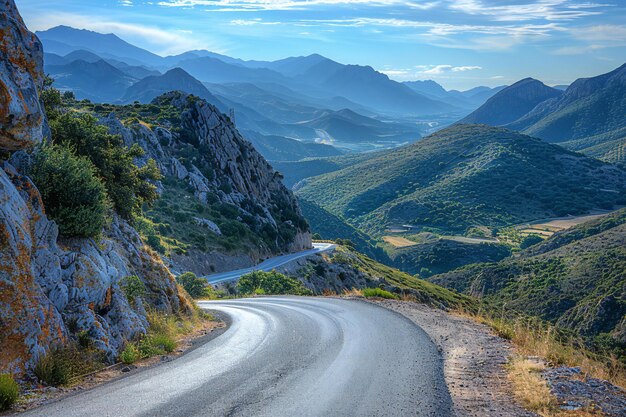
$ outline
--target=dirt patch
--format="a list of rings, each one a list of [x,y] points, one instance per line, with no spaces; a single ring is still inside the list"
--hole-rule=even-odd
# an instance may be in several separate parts
[[[413,246],[417,244],[417,242],[412,241],[403,237],[393,236],[383,236],[383,241],[392,245],[395,247],[404,247]]]
[[[453,402],[455,411],[458,417],[531,417],[536,415],[523,409],[514,403],[511,386],[507,378],[505,366],[513,352],[510,344],[492,333],[488,327],[460,317],[416,303],[387,300],[370,301],[402,314],[426,331],[438,348],[444,358],[444,374]]]

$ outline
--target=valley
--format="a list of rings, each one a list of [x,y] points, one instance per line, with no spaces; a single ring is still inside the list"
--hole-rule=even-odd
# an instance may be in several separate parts
[[[85,14],[104,10],[102,4],[17,2],[0,2],[0,412],[58,416],[106,415],[353,416],[622,417],[626,406],[626,66],[623,62],[620,22],[577,27],[576,21],[596,22],[611,5],[553,2],[501,5],[492,1],[406,4],[298,2],[286,4],[190,2],[111,2],[106,20]],[[618,19],[624,8],[614,7],[611,19]],[[588,42],[570,35],[585,32]]]

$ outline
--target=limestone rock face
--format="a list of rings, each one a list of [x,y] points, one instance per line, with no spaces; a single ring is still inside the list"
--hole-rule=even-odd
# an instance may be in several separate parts
[[[262,229],[271,228],[278,237],[273,247],[259,247],[254,252],[236,254],[237,260],[224,261],[221,254],[193,254],[188,257],[211,257],[215,262],[191,262],[173,254],[171,259],[176,270],[190,270],[202,275],[227,269],[233,265],[247,267],[262,259],[282,253],[300,251],[311,247],[311,235],[294,196],[282,183],[282,178],[256,150],[251,143],[244,139],[230,120],[216,108],[205,101],[179,92],[171,92],[156,98],[154,104],[173,107],[180,112],[180,124],[171,127],[165,126],[151,128],[144,124],[137,123],[126,127],[112,113],[100,121],[109,128],[110,133],[120,135],[128,146],[137,143],[146,151],[142,159],[153,158],[164,175],[186,183],[200,202],[210,205],[217,201],[237,206],[243,218],[254,218],[255,233],[260,234]],[[218,235],[223,234],[211,220],[197,217],[194,222],[205,225],[212,232]],[[286,230],[288,238],[281,238],[279,232]],[[195,148],[195,155],[189,157],[190,147]]]
[[[43,82],[43,52],[42,45],[34,34],[28,31],[17,9],[13,0],[0,0],[0,149],[7,150],[16,150],[31,147],[42,140],[45,127],[44,120],[45,118],[39,101],[38,92]]]
[[[178,293],[174,278],[158,256],[144,246],[135,230],[124,221],[115,218],[99,241],[92,239],[68,239],[59,241],[57,225],[46,218],[38,191],[28,178],[20,175],[10,164],[4,163],[0,178],[0,370],[18,373],[31,369],[40,357],[52,347],[65,342],[74,334],[85,330],[94,341],[95,345],[113,359],[124,342],[146,332],[147,326],[143,302],[165,313],[188,312],[191,307]],[[144,300],[131,306],[119,283],[128,275],[137,275],[147,288]]]
[[[190,313],[192,306],[178,291],[174,278],[156,254],[144,246],[137,233],[129,224],[115,217],[100,239],[59,239],[57,225],[46,217],[39,192],[29,178],[21,174],[8,161],[0,162],[0,373],[8,372],[21,374],[32,369],[41,357],[53,348],[64,344],[79,332],[85,331],[99,348],[112,360],[126,341],[146,332],[148,325],[144,303],[165,313]],[[38,90],[42,82],[42,50],[37,38],[25,28],[12,0],[0,0],[0,149],[6,151],[26,150],[41,141],[46,122],[39,103]],[[122,279],[131,275],[137,275],[146,287],[146,295],[130,304],[121,286]],[[16,151],[11,159],[17,162],[28,159],[28,154]]]

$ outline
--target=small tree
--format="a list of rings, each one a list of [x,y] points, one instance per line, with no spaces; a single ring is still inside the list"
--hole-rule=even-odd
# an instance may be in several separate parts
[[[69,149],[58,146],[45,145],[37,155],[30,171],[31,178],[38,188],[43,200],[46,212],[58,224],[61,235],[68,237],[93,237],[99,235],[106,222],[106,214],[109,206],[107,202],[106,189],[98,177],[94,166],[88,159],[76,156]]]
[[[520,248],[523,249],[529,248],[529,247],[542,242],[544,240],[539,235],[535,234],[529,234],[529,235],[523,238],[520,244]]]
[[[197,277],[193,272],[187,272],[177,277],[177,281],[187,292],[192,298],[199,298],[207,295],[206,286],[207,288],[207,282],[205,279]]]
[[[137,297],[143,297],[146,293],[146,289],[145,285],[141,279],[135,275],[130,276],[126,276],[121,280],[120,285],[130,303],[134,303],[134,302]]]

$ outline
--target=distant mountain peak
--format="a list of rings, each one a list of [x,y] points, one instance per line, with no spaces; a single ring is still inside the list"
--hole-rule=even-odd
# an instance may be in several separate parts
[[[457,123],[476,123],[497,126],[505,125],[514,121],[525,115],[539,104],[547,100],[560,96],[563,91],[547,86],[542,82],[531,77],[527,77],[505,88],[497,93],[488,100],[479,108]]]

